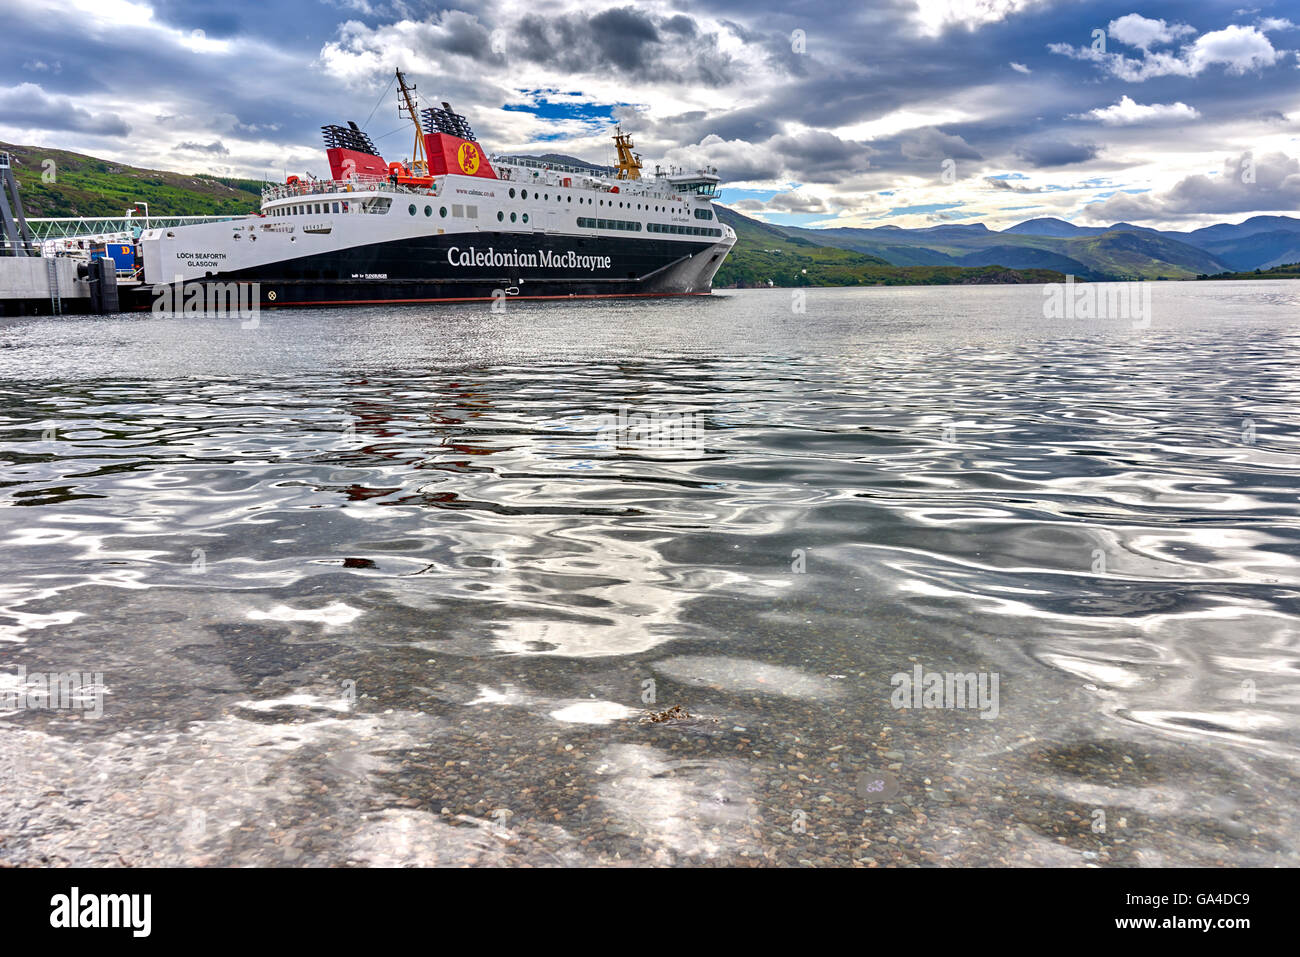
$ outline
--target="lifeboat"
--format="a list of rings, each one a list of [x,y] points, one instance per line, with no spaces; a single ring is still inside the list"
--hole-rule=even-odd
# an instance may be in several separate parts
[[[434,176],[415,176],[406,165],[396,161],[388,164],[389,180],[401,185],[425,188],[431,188],[434,184]]]

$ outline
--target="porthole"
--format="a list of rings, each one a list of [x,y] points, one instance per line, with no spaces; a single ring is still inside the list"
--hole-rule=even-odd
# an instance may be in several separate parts
[[[513,199],[516,195],[516,191],[512,186],[509,190],[509,197]]]
[[[432,213],[432,207],[428,205],[424,206],[424,215],[427,217],[431,217]]]
[[[504,221],[504,211],[497,211],[497,218],[499,222]]]
[[[521,199],[525,200],[529,197],[526,189],[522,189],[520,195]]]
[[[525,224],[529,222],[529,216],[526,212],[522,216],[522,222],[525,223]]]
[[[408,213],[413,216],[416,215],[416,207],[413,203],[408,206]]]
[[[517,221],[517,217],[516,213],[512,211],[510,214],[510,220],[512,223]]]
[[[444,207],[440,207],[439,211],[440,217],[445,218],[448,213],[447,209],[444,205]]]

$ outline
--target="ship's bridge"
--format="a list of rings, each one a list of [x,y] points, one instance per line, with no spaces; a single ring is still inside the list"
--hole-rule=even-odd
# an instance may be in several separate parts
[[[694,194],[700,196],[713,197],[717,195],[717,190],[720,180],[715,167],[707,167],[692,171],[688,171],[676,168],[666,171],[656,170],[656,177],[666,181],[671,188],[678,192]]]

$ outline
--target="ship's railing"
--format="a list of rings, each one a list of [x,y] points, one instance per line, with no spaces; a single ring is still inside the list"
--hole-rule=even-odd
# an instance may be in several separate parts
[[[524,167],[547,171],[555,171],[598,178],[607,178],[613,176],[614,170],[607,168],[594,169],[563,164],[546,162],[530,158],[494,154],[489,158],[493,165],[502,164]]]
[[[390,179],[378,176],[358,176],[343,180],[303,180],[293,183],[269,185],[263,188],[263,203],[287,198],[327,194],[372,192],[380,190],[423,195],[437,194],[439,183],[435,182],[432,188],[393,184]]]

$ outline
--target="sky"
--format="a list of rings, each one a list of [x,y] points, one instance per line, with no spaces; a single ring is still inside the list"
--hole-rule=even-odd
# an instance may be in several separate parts
[[[77,151],[139,166],[281,181],[287,173],[328,175],[319,126],[355,119],[390,160],[409,157],[412,136],[389,85],[395,67],[409,75],[424,106],[447,100],[468,119],[488,152],[558,152],[610,163],[613,124],[632,134],[646,165],[717,166],[726,204],[770,222],[818,227],[919,227],[978,221],[996,229],[1045,215],[1088,226],[1125,222],[1175,230],[1300,210],[1300,2],[1082,2],[1075,0],[727,0],[622,3],[597,0],[486,0],[445,4],[378,0],[275,0],[199,4],[180,0],[0,0],[0,141]]]

